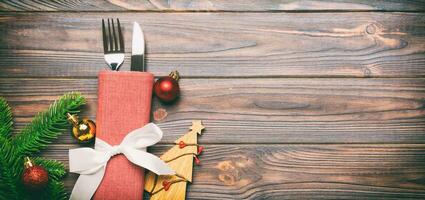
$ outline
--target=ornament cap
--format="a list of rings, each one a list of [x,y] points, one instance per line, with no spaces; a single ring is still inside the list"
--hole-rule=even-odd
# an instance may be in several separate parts
[[[78,117],[77,115],[73,115],[69,113],[66,114],[68,118],[66,119],[75,126],[79,125],[78,124]]]
[[[29,157],[25,157],[24,160],[24,164],[25,168],[29,168],[34,166],[34,164],[33,163]]]
[[[179,81],[180,77],[179,73],[176,69],[175,71],[173,71],[169,74],[169,78],[170,77],[176,80],[177,81]]]

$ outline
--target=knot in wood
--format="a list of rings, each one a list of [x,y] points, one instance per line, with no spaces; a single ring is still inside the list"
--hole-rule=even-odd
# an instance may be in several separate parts
[[[166,118],[168,115],[167,111],[163,108],[159,108],[153,112],[153,117],[155,121],[160,121]]]
[[[375,34],[376,32],[376,25],[374,24],[371,24],[367,25],[365,30],[367,34]]]

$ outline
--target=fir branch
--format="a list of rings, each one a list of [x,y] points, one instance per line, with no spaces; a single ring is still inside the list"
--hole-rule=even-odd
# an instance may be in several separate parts
[[[42,149],[46,148],[48,144],[49,144],[68,128],[68,124],[67,120],[66,113],[70,113],[73,114],[79,112],[78,108],[86,103],[85,98],[79,93],[69,93],[64,95],[58,100],[51,105],[47,111],[38,114],[29,125],[28,125],[14,138],[13,142],[19,155],[30,155],[38,152]]]
[[[12,114],[11,109],[6,100],[2,97],[0,97],[0,137],[10,138],[12,133],[12,125],[13,127]]]
[[[66,200],[69,198],[64,185],[63,183],[59,181],[51,180],[48,185],[46,189],[42,195],[42,199],[45,200]]]
[[[67,199],[68,195],[63,184],[60,180],[66,173],[65,166],[61,163],[56,161],[39,158],[34,159],[35,164],[43,166],[49,172],[49,183],[46,189],[38,195],[27,193],[21,181],[21,176],[24,169],[23,161],[23,157],[38,152],[45,147],[68,127],[66,113],[75,113],[79,112],[78,108],[87,102],[85,98],[78,93],[68,93],[63,96],[52,104],[46,112],[39,113],[30,124],[25,127],[17,136],[11,139],[12,123],[12,115],[11,110],[6,101],[0,97],[0,191],[0,199],[32,199],[36,198],[45,199]]]
[[[0,176],[0,199],[4,200],[8,199],[7,200],[17,199],[17,198],[13,192],[11,191],[13,191],[10,187],[10,185],[2,180]]]
[[[14,196],[10,199],[18,198],[18,194],[19,194],[16,190],[16,182],[19,181],[20,173],[22,170],[22,164],[20,167],[18,164],[18,160],[22,157],[16,155],[13,147],[8,139],[1,137],[0,138],[0,183],[1,181],[0,188],[0,197],[5,197],[9,195]]]
[[[32,159],[35,164],[43,167],[48,171],[49,177],[50,180],[54,180],[57,181],[64,177],[67,173],[64,164],[55,160],[48,160],[41,158],[37,157]]]

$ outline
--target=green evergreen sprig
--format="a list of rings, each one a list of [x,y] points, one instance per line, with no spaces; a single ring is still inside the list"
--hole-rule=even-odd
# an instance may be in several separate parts
[[[11,138],[10,137],[12,133],[12,127],[13,125],[11,108],[8,106],[7,102],[4,98],[0,98],[0,137],[9,138]]]
[[[17,198],[18,194],[16,182],[16,174],[18,170],[14,170],[10,168],[15,166],[16,162],[21,156],[14,156],[14,148],[10,145],[10,141],[0,135],[0,191],[0,199],[12,199]]]
[[[13,143],[19,153],[23,155],[30,155],[36,153],[45,148],[50,144],[52,140],[57,138],[60,134],[66,130],[69,126],[67,119],[66,113],[77,113],[80,106],[86,103],[86,101],[84,97],[77,93],[70,93],[66,94],[52,104],[46,112],[42,112],[37,115],[30,124],[25,127],[21,132],[21,133],[17,135],[13,141]]]
[[[64,164],[55,160],[48,160],[38,157],[34,158],[33,157],[33,162],[37,165],[39,165],[43,167],[47,170],[49,174],[49,178],[50,178],[57,181],[64,177],[66,174],[66,170]]]
[[[79,93],[68,93],[61,97],[51,105],[47,111],[38,114],[29,125],[28,125],[13,138],[12,133],[13,121],[11,109],[4,98],[0,97],[0,190],[0,199],[28,199],[33,198],[35,194],[29,194],[25,191],[21,182],[21,175],[24,169],[23,160],[24,156],[31,156],[43,149],[68,128],[66,113],[78,113],[80,107],[86,103],[85,98]],[[37,164],[44,167],[49,172],[49,185],[43,190],[42,194],[38,195],[40,199],[67,199],[68,195],[65,189],[64,184],[60,181],[62,177],[66,175],[66,170],[64,165],[57,161],[40,158],[33,158],[33,161]]]

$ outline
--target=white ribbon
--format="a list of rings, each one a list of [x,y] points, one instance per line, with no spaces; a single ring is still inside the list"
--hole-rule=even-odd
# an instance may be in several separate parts
[[[69,167],[71,172],[80,174],[71,194],[70,199],[75,200],[89,200],[93,195],[102,181],[105,171],[107,163],[112,156],[123,153],[130,162],[147,169],[159,175],[173,175],[176,173],[156,156],[146,152],[146,147],[153,145],[160,141],[163,134],[159,127],[152,123],[150,123],[145,126],[131,131],[123,140],[120,145],[112,146],[98,138],[96,138],[95,149],[89,148],[81,148],[69,150]]]

